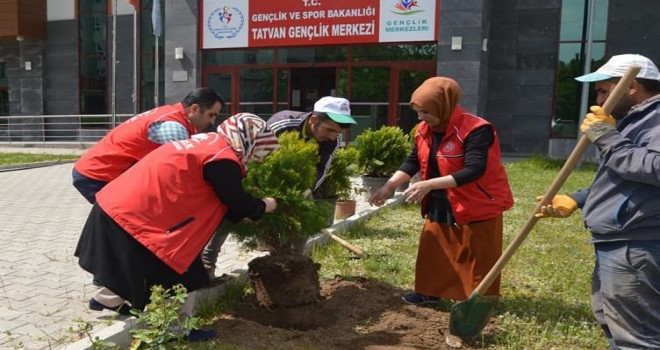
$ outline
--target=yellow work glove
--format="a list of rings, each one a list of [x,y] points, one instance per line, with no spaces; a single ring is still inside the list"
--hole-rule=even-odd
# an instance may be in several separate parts
[[[588,113],[580,127],[580,130],[593,142],[605,134],[615,129],[616,122],[614,118],[606,113],[600,106],[591,106],[590,109],[591,113]]]
[[[542,206],[539,213],[535,214],[535,217],[540,218],[554,217],[555,218],[565,218],[571,215],[577,208],[577,202],[571,197],[567,195],[557,195],[553,197],[551,204],[549,204]],[[539,201],[544,197],[539,195],[535,200]]]

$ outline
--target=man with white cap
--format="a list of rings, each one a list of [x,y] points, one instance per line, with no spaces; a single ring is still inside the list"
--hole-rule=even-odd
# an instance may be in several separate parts
[[[550,205],[543,207],[537,217],[567,217],[579,207],[582,211],[585,226],[592,234],[596,257],[592,285],[592,309],[605,334],[612,349],[660,349],[660,74],[655,64],[644,56],[633,54],[616,55],[595,72],[576,78],[580,82],[595,82],[598,106],[592,106],[580,128],[598,149],[601,159],[600,166],[590,187],[569,195],[556,195]],[[611,116],[606,114],[601,107],[618,81],[632,64],[642,69],[614,109]]]
[[[301,138],[316,140],[319,144],[319,152],[320,160],[317,166],[317,177],[314,190],[320,186],[324,179],[331,165],[333,156],[335,151],[342,141],[342,131],[357,123],[351,116],[350,104],[347,99],[338,97],[326,96],[319,99],[314,105],[314,110],[310,112],[281,111],[271,116],[267,122],[277,135],[287,131],[299,131]]]
[[[342,142],[342,131],[357,123],[351,115],[350,102],[344,98],[329,96],[325,96],[316,101],[312,112],[305,112],[286,110],[275,113],[267,121],[268,126],[277,136],[288,131],[298,131],[301,138],[315,140],[319,145],[319,161],[317,165],[317,177],[313,190],[317,189],[325,179],[327,172],[331,166],[333,157],[336,150]],[[202,253],[202,260],[210,276],[214,275],[215,266],[220,249],[228,234],[223,229],[219,229],[209,242]],[[303,253],[305,241],[294,242],[294,250],[299,253]]]

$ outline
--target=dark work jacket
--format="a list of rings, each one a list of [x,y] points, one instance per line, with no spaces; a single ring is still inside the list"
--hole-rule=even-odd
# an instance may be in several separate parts
[[[306,122],[313,112],[304,112],[285,110],[272,115],[267,121],[267,123],[277,136],[286,131],[298,131],[301,138],[303,137],[303,132]],[[315,185],[313,190],[316,190],[322,183],[325,178],[330,167],[336,151],[342,140],[342,134],[340,133],[336,141],[328,141],[318,142],[319,146],[319,161],[316,166],[317,170],[317,176]]]
[[[579,191],[571,195],[582,209],[582,214],[586,227],[592,234],[592,242],[599,242],[625,240],[660,240],[660,210],[660,94],[632,108],[628,115],[619,121],[616,129],[598,138],[594,143],[600,153],[600,166],[589,189]]]

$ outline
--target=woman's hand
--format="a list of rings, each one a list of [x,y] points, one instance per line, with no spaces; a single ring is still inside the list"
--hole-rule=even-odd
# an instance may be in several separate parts
[[[425,196],[430,192],[431,188],[428,180],[424,181],[419,181],[412,184],[402,193],[407,203],[420,203]]]
[[[375,193],[374,192],[369,200],[370,204],[378,206],[382,206],[390,195],[392,191],[388,185],[387,184],[378,189]]]
[[[277,202],[274,198],[268,197],[261,200],[266,204],[265,212],[267,213],[271,213],[277,209]]]

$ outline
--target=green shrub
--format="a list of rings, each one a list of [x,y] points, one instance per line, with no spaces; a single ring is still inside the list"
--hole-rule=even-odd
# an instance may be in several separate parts
[[[349,199],[353,195],[351,177],[358,175],[358,159],[359,153],[357,149],[353,147],[345,147],[337,150],[333,159],[331,166],[326,175],[325,179],[319,187],[314,193],[314,198],[328,198]]]
[[[388,177],[392,175],[406,159],[412,149],[407,135],[399,127],[389,126],[384,126],[377,130],[367,129],[355,139],[355,145],[359,152],[358,164],[366,176],[377,177]]]
[[[298,137],[296,132],[288,132],[277,137],[281,147],[266,157],[262,163],[250,163],[246,177],[242,182],[248,192],[259,198],[272,197],[277,199],[278,206],[276,211],[272,213],[266,213],[261,220],[255,222],[245,221],[235,224],[230,224],[230,229],[246,246],[254,248],[260,240],[273,248],[275,252],[285,252],[293,241],[297,239],[310,237],[326,227],[327,219],[325,213],[325,208],[317,206],[313,200],[305,197],[305,191],[313,187],[316,177],[316,165],[318,161],[318,144],[313,141],[306,142]]]
[[[182,284],[177,284],[170,289],[166,289],[160,285],[153,286],[151,290],[150,302],[142,312],[136,311],[130,311],[137,316],[138,328],[130,331],[133,337],[133,341],[130,348],[132,350],[147,349],[164,349],[166,345],[175,342],[177,345],[186,344],[185,336],[191,330],[200,328],[200,319],[197,317],[182,317],[179,312],[181,307],[184,303],[188,296],[186,288]]]

